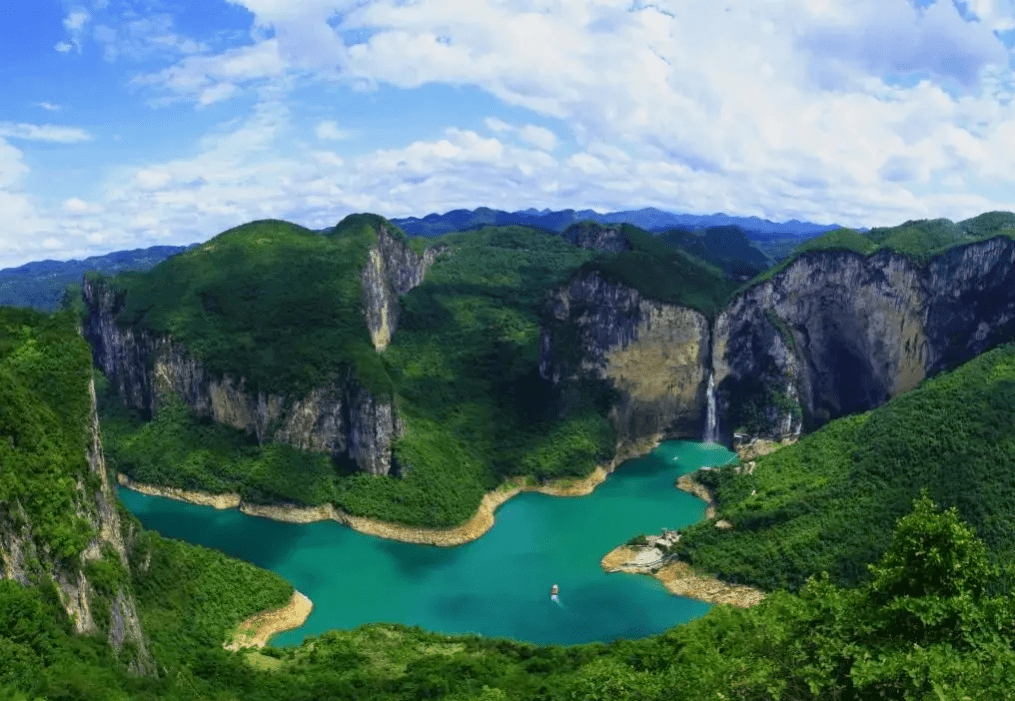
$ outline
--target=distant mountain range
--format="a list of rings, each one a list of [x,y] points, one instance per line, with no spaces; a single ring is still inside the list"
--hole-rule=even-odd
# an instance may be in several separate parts
[[[599,214],[592,210],[537,210],[533,208],[512,212],[482,207],[472,210],[458,209],[442,214],[433,213],[421,218],[410,217],[390,220],[411,236],[433,237],[456,231],[470,230],[490,225],[522,225],[558,233],[577,222],[589,220],[602,224],[628,223],[654,233],[667,232],[677,229],[708,234],[705,230],[717,227],[740,227],[749,241],[762,242],[764,252],[775,260],[797,244],[792,241],[781,242],[772,250],[763,243],[781,239],[807,239],[840,227],[836,225],[822,225],[795,220],[779,223],[753,217],[737,217],[720,213],[709,215],[676,214],[653,208]],[[186,246],[161,246],[115,252],[82,260],[61,261],[49,260],[28,263],[19,267],[0,270],[0,306],[29,306],[47,312],[56,310],[68,284],[79,283],[84,273],[92,270],[107,274],[130,270],[146,271],[170,256],[200,244]]]
[[[170,256],[198,245],[194,243],[189,246],[156,246],[147,248],[113,252],[102,256],[94,256],[81,260],[60,261],[48,260],[28,263],[18,267],[0,270],[0,306],[12,306],[31,307],[48,313],[59,308],[61,299],[68,284],[80,283],[85,272],[96,271],[106,274],[113,274],[127,270],[148,270]]]
[[[430,237],[490,225],[525,225],[560,232],[573,223],[589,220],[602,224],[628,223],[652,232],[658,232],[676,228],[688,230],[696,230],[719,226],[737,226],[745,232],[750,240],[770,240],[774,238],[809,238],[839,228],[837,224],[823,225],[793,220],[779,223],[754,217],[740,217],[719,213],[708,215],[676,214],[653,208],[605,213],[601,214],[591,210],[537,210],[533,208],[512,212],[482,207],[474,210],[458,209],[442,214],[430,214],[422,218],[410,217],[390,220],[409,235]]]

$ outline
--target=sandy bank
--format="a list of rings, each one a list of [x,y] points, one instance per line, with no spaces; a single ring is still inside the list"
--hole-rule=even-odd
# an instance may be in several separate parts
[[[714,604],[729,604],[745,608],[759,603],[766,595],[762,590],[747,586],[727,583],[712,577],[698,574],[686,563],[664,555],[653,544],[640,549],[624,545],[610,551],[601,559],[601,567],[607,572],[626,572],[636,574],[648,574],[661,581],[672,594],[692,598]]]
[[[253,647],[262,648],[271,637],[279,633],[303,626],[313,607],[311,600],[299,591],[294,591],[289,603],[284,608],[257,613],[240,624],[233,636],[232,642],[224,644],[225,648],[233,651],[243,648]]]
[[[561,480],[539,485],[526,485],[524,478],[515,478],[483,496],[476,513],[465,524],[450,528],[428,528],[408,526],[348,514],[330,505],[307,507],[284,505],[264,505],[244,503],[238,494],[228,493],[218,495],[138,483],[121,473],[116,474],[119,484],[134,491],[222,509],[237,508],[244,514],[295,523],[307,523],[324,520],[333,520],[363,533],[404,542],[449,547],[460,545],[475,540],[492,528],[496,510],[504,503],[521,492],[536,492],[556,496],[583,496],[592,493],[622,462],[649,452],[659,445],[662,436],[655,436],[620,453],[609,464],[597,466],[586,478]]]
[[[601,561],[601,567],[607,572],[624,572],[650,575],[662,582],[672,594],[692,598],[710,603],[749,607],[758,603],[766,596],[762,590],[752,587],[727,583],[715,578],[697,573],[686,563],[664,554],[663,548],[679,540],[679,533],[661,536],[648,536],[648,545],[642,547],[620,546],[606,554]],[[716,517],[715,495],[706,486],[695,480],[693,473],[678,477],[675,487],[707,502],[705,519],[709,521]],[[727,530],[733,527],[729,522],[722,520],[715,523],[716,528]]]

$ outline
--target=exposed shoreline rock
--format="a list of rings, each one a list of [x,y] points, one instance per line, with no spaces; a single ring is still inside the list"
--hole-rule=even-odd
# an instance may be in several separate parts
[[[243,621],[237,628],[232,637],[232,642],[222,644],[226,649],[236,651],[242,648],[263,648],[274,635],[301,627],[306,621],[313,608],[313,603],[307,596],[294,589],[290,602],[282,608],[260,612]]]
[[[495,512],[500,506],[521,492],[537,492],[550,495],[568,497],[588,495],[612,473],[621,463],[649,452],[659,445],[663,436],[656,436],[651,439],[620,453],[607,465],[598,465],[586,478],[561,480],[541,485],[526,484],[524,478],[514,478],[484,496],[475,514],[465,524],[450,528],[427,528],[408,526],[348,514],[330,504],[311,507],[301,507],[285,505],[263,505],[246,503],[235,493],[216,494],[138,483],[121,473],[116,474],[119,484],[131,490],[152,496],[159,496],[218,509],[237,508],[244,514],[292,523],[308,523],[325,520],[333,520],[364,534],[410,543],[452,547],[476,540],[492,528],[495,521]]]
[[[646,536],[647,545],[640,547],[623,545],[613,549],[602,558],[600,565],[607,573],[620,572],[651,575],[662,583],[671,594],[691,598],[713,604],[728,604],[744,608],[756,605],[765,597],[765,592],[754,587],[728,583],[713,577],[696,572],[689,564],[680,560],[675,556],[665,554],[665,550],[680,539],[680,532],[665,532],[660,536]],[[681,475],[674,486],[707,502],[706,520],[714,520],[716,513],[714,498],[710,490],[693,479],[692,475]],[[732,529],[732,525],[725,521],[717,521],[715,526],[724,530]]]

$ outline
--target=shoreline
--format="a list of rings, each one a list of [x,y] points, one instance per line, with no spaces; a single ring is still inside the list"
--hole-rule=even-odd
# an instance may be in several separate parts
[[[295,589],[289,602],[285,607],[260,612],[249,617],[239,624],[232,635],[232,642],[222,643],[226,650],[237,651],[243,648],[263,648],[273,635],[301,627],[305,622],[313,608],[313,603],[307,596]]]
[[[606,573],[619,572],[649,575],[661,582],[671,594],[691,598],[713,604],[728,604],[746,609],[757,604],[767,595],[763,590],[750,586],[727,583],[717,578],[695,572],[689,563],[670,555],[666,555],[655,546],[660,543],[668,546],[680,538],[679,533],[671,536],[648,536],[648,545],[640,547],[622,545],[613,549],[601,559],[600,566]],[[680,476],[675,482],[674,487],[706,502],[705,521],[713,521],[717,514],[715,497],[712,491],[693,477],[699,470]],[[743,448],[736,451],[738,456],[749,472],[753,472],[755,462],[746,462],[796,441],[777,443],[771,442],[757,447],[753,441],[747,450]],[[713,525],[720,530],[730,530],[733,526],[727,520],[719,520]]]
[[[597,465],[590,474],[583,478],[563,479],[541,485],[524,484],[526,478],[515,477],[484,495],[474,515],[462,525],[449,528],[430,528],[409,526],[348,514],[330,504],[308,507],[250,504],[243,501],[239,494],[233,493],[214,494],[170,487],[162,487],[136,482],[126,475],[118,472],[116,478],[119,485],[146,495],[163,497],[203,506],[211,506],[217,509],[239,509],[243,514],[292,523],[308,523],[325,520],[333,520],[361,533],[403,542],[444,547],[453,547],[476,540],[491,529],[495,522],[495,512],[502,505],[521,492],[536,492],[553,496],[572,497],[589,495],[623,462],[651,452],[662,442],[662,435],[658,435],[621,451],[606,465]]]

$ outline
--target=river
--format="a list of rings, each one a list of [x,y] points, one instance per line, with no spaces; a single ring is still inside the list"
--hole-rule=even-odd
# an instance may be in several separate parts
[[[674,488],[676,477],[701,467],[723,463],[736,456],[721,446],[678,441],[665,443],[650,454],[624,463],[589,496],[565,498],[522,492],[497,509],[495,526],[478,540],[453,548],[413,545],[365,535],[331,521],[291,524],[140,494],[120,487],[120,498],[145,526],[166,536],[214,548],[280,574],[313,600],[314,608],[304,627],[274,636],[272,645],[289,646],[330,629],[350,629],[367,622],[395,622],[445,633],[474,633],[546,644],[571,644],[647,637],[705,614],[711,604],[670,595],[660,583],[649,576],[603,572],[598,563],[607,552],[639,534],[659,534],[662,528],[678,529],[704,518],[705,502]],[[559,584],[559,604],[550,600],[550,587]]]

